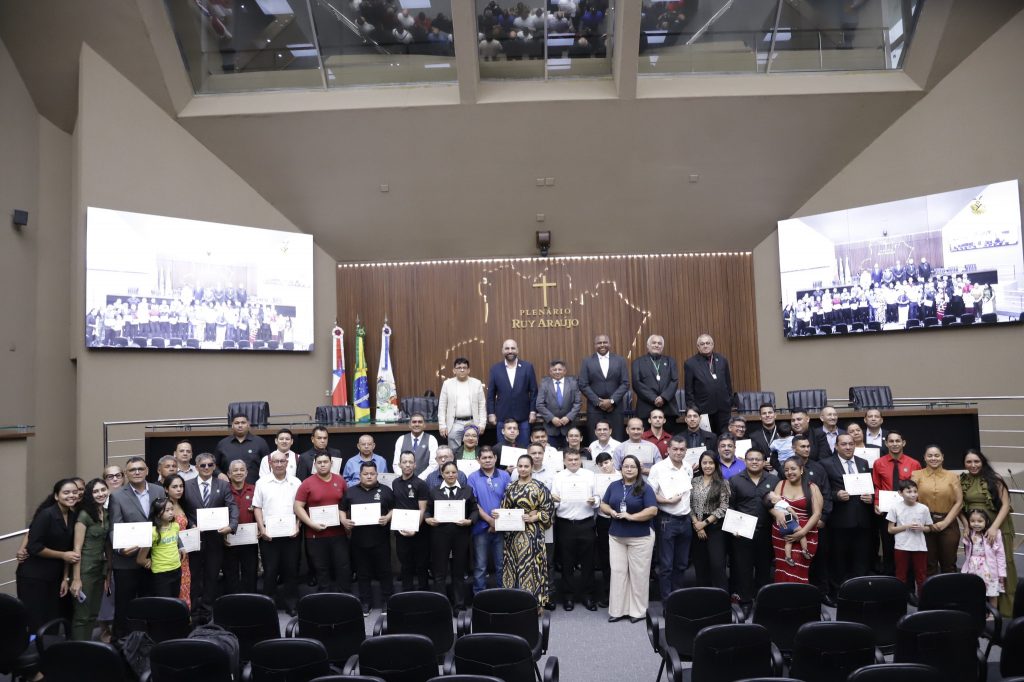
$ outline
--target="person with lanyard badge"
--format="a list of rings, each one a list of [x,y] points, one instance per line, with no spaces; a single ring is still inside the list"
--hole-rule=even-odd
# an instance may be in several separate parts
[[[521,531],[504,531],[504,563],[501,582],[503,587],[523,589],[533,593],[538,602],[538,616],[549,601],[548,584],[549,565],[545,548],[545,529],[550,528],[553,517],[553,504],[548,488],[533,478],[534,462],[530,455],[521,455],[516,462],[517,478],[508,485],[500,508],[492,509],[491,516],[497,518],[503,509],[522,509],[525,528]]]
[[[427,484],[414,474],[418,462],[412,450],[401,453],[399,461],[400,476],[392,482],[395,509],[404,510],[416,510],[420,512],[420,527],[418,531],[399,531],[395,533],[395,551],[401,567],[402,591],[410,591],[414,589],[414,578],[420,591],[429,591],[428,569],[430,557],[429,534],[423,524],[428,498]]]
[[[425,523],[431,527],[431,562],[434,581],[434,591],[443,594],[447,593],[446,586],[449,570],[449,555],[451,568],[453,605],[458,612],[464,610],[466,605],[464,576],[467,572],[470,540],[472,527],[479,518],[476,497],[471,487],[458,483],[458,466],[453,462],[448,462],[441,469],[443,482],[438,488],[428,490],[428,497]],[[445,503],[461,503],[461,519],[450,520],[440,515],[438,507]],[[468,434],[463,432],[464,443]]]
[[[315,474],[304,480],[297,489],[293,506],[295,515],[305,527],[305,536],[313,571],[316,575],[318,592],[351,592],[351,569],[347,534],[340,524],[339,504],[346,490],[346,484],[343,478],[331,471],[332,457],[325,452],[317,455],[314,461]],[[330,518],[322,517],[318,514],[329,514]],[[314,508],[318,516],[313,518]]]
[[[635,413],[641,420],[647,419],[654,409],[661,409],[667,418],[675,418],[678,414],[675,401],[679,380],[678,368],[673,357],[662,354],[664,349],[664,338],[659,335],[650,335],[647,340],[647,353],[633,361],[631,370],[633,391],[638,395]]]
[[[687,448],[685,437],[677,433],[669,444],[668,457],[652,467],[649,483],[655,494],[655,499],[658,506],[657,521],[658,526],[657,569],[661,598],[665,598],[673,591],[683,587],[684,576],[690,559],[692,535],[692,525],[689,518],[691,512],[690,499],[693,468],[684,461]]]
[[[621,469],[622,477],[621,484],[608,486],[600,508],[612,518],[609,531],[611,575],[608,613],[610,622],[618,622],[628,617],[632,624],[642,621],[648,605],[648,588],[654,543],[652,521],[658,512],[658,504],[652,486],[647,485],[640,473],[640,462],[631,454],[623,459]]]
[[[763,453],[766,462],[771,449],[771,444],[778,436],[778,431],[776,425],[776,415],[774,406],[770,403],[762,403],[759,407],[759,411],[760,421],[757,428],[753,429],[750,435],[751,443],[751,447]]]
[[[489,560],[493,562],[498,582],[500,582],[503,569],[504,555],[503,548],[504,542],[503,533],[496,531],[494,518],[488,511],[499,507],[511,480],[509,474],[496,466],[497,458],[489,446],[481,446],[478,452],[480,469],[467,476],[468,484],[473,490],[477,498],[479,521],[473,526],[472,539],[474,556],[473,585],[474,594],[486,589],[486,576]]]

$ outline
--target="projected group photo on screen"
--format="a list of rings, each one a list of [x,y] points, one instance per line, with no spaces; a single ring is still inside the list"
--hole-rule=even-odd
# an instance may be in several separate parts
[[[1019,323],[1024,299],[1024,251],[1021,244],[1021,218],[1018,180],[1013,180],[921,197],[780,221],[778,226],[784,333],[788,338]]]
[[[310,351],[313,343],[313,243],[310,235],[89,207],[87,213],[85,343],[88,348],[201,350]]]

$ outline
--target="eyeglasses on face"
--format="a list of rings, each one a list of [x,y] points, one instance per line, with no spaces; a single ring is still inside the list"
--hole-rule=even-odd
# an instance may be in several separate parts
[[[204,463],[199,464],[198,463],[197,468],[207,469],[208,468],[214,468],[216,464],[208,462],[204,462]]]
[[[126,469],[129,474],[136,473],[144,473],[146,469],[143,467],[137,467],[133,468]]]
[[[107,474],[103,477],[106,479],[111,479],[115,480],[117,479],[121,479],[125,476],[124,475],[123,473],[114,473],[110,474]]]

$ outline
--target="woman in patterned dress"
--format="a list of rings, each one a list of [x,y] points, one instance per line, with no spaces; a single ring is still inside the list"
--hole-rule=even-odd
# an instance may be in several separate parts
[[[537,598],[540,610],[550,600],[547,591],[549,569],[545,545],[544,531],[551,526],[553,518],[553,503],[547,487],[532,478],[534,460],[528,455],[522,455],[517,461],[516,467],[518,478],[507,486],[501,509],[524,509],[525,531],[505,532],[504,543],[504,565],[502,579],[502,587],[524,589],[533,593]],[[499,508],[492,513],[497,516],[501,513]]]
[[[805,478],[801,457],[792,457],[787,459],[783,467],[784,480],[779,482],[769,499],[773,504],[784,499],[789,505],[789,511],[796,516],[799,528],[788,536],[781,535],[780,528],[786,525],[785,512],[776,507],[771,512],[776,521],[772,528],[772,544],[775,557],[775,573],[774,582],[794,582],[807,584],[810,565],[817,550],[818,538],[817,524],[820,518],[823,507],[823,500],[818,486]],[[807,553],[811,558],[804,558],[804,552],[792,551],[793,565],[786,563],[786,543],[797,544],[803,536],[807,539]]]
[[[164,483],[167,496],[173,506],[175,519],[180,530],[186,530],[189,522],[182,506],[182,501],[184,494],[184,480],[179,474],[173,474],[166,479]],[[191,578],[187,554],[181,564],[181,578],[179,598],[191,609]]]

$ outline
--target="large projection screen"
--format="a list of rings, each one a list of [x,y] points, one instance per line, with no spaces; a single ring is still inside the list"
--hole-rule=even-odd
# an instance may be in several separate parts
[[[311,235],[89,207],[87,213],[85,345],[89,348],[223,351],[227,350],[310,351],[313,341],[313,241]]]

